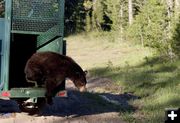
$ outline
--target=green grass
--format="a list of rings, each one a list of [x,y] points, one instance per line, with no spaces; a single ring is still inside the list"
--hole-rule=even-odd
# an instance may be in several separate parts
[[[134,66],[127,65],[126,67],[113,67],[109,66],[105,68],[95,68],[91,70],[91,74],[93,74],[93,76],[101,76],[108,77],[115,81],[115,82],[121,86],[125,87],[124,91],[126,92],[130,92],[142,98],[129,102],[135,107],[137,107],[137,111],[129,113],[128,112],[124,113],[122,112],[121,114],[123,118],[124,119],[130,122],[134,122],[141,123],[139,122],[146,123],[144,122],[153,123],[159,123],[164,121],[164,112],[165,108],[175,108],[180,107],[180,66],[180,61],[178,61],[171,63],[167,62],[165,63],[159,62],[153,59],[152,60],[151,62],[147,62],[147,61],[138,65]]]
[[[114,42],[110,42],[110,41],[109,37],[105,36],[99,37],[88,36],[92,34],[90,34],[87,36],[83,34],[81,35],[77,35],[71,36],[66,38],[67,42],[67,55],[70,56],[85,69],[90,69],[94,68],[105,67],[109,65],[118,66],[125,66],[128,64],[132,64],[130,65],[136,64],[144,60],[144,57],[147,57],[152,55],[152,53],[150,49],[141,47],[130,42],[119,42],[121,41],[117,40]]]
[[[132,123],[159,123],[164,122],[165,114],[165,108],[175,108],[180,107],[180,62],[179,60],[172,62],[164,62],[163,60],[156,57],[155,56],[151,49],[141,47],[141,46],[133,44],[130,42],[121,42],[117,39],[113,39],[113,41],[109,41],[109,38],[106,38],[106,36],[100,37],[92,37],[84,35],[80,35],[76,36],[72,36],[67,38],[68,44],[68,55],[72,57],[85,69],[89,70],[92,76],[101,77],[106,77],[111,78],[116,85],[124,87],[123,92],[130,92],[135,95],[140,97],[140,99],[134,100],[129,100],[129,104],[138,109],[133,112],[128,110],[120,111],[120,117],[126,121]]]

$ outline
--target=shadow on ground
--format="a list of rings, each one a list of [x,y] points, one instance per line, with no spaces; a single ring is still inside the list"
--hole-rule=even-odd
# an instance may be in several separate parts
[[[41,115],[50,115],[67,116],[78,116],[91,115],[104,113],[115,112],[124,111],[128,111],[130,112],[135,110],[132,106],[128,104],[128,100],[132,99],[136,99],[138,98],[134,96],[129,94],[122,94],[116,95],[108,93],[93,93],[95,94],[89,93],[81,93],[77,91],[69,91],[68,94],[68,98],[54,98],[54,103],[52,106],[46,105],[43,109],[41,113]],[[104,98],[105,96],[105,100]]]
[[[53,100],[53,105],[48,105],[46,104],[41,110],[39,114],[39,115],[44,116],[52,116],[50,115],[56,116],[67,117],[65,116],[77,117],[87,115],[94,115],[104,113],[117,112],[117,113],[126,111],[131,112],[135,110],[132,106],[128,104],[128,101],[132,99],[136,99],[138,98],[130,94],[121,94],[101,93],[91,93],[87,92],[85,93],[81,93],[77,91],[73,90],[69,90],[68,93],[68,97],[55,97]],[[0,100],[0,113],[6,114],[4,113],[18,112],[20,111],[17,104],[14,100]]]

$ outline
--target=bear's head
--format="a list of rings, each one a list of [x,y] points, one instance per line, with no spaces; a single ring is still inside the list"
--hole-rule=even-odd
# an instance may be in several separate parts
[[[80,92],[85,92],[87,90],[86,87],[87,80],[86,79],[86,75],[87,71],[82,71],[84,72],[77,72],[75,73],[76,75],[73,81],[73,82]]]
[[[43,74],[40,68],[38,67],[30,66],[32,65],[28,64],[25,69],[25,74],[27,82],[30,82],[35,81],[37,82],[40,81],[38,82],[42,81],[43,75]]]

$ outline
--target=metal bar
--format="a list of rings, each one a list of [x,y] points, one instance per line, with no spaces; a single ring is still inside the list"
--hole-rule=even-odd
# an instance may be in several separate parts
[[[65,0],[59,0],[59,32],[62,36],[59,40],[61,41],[58,41],[62,44],[59,48],[59,53],[62,54],[63,54],[63,44],[64,30],[64,14]]]
[[[66,55],[66,46],[67,48],[66,40],[63,40],[63,50],[62,54],[65,55]]]
[[[11,25],[11,14],[12,4],[12,0],[6,0],[5,3],[5,37],[4,41],[2,45],[3,45],[2,49],[3,57],[2,63],[3,71],[1,75],[2,75],[1,78],[2,76],[2,81],[5,83],[3,91],[4,90],[8,90],[9,86],[9,61],[10,57],[9,59],[10,53],[10,41]]]
[[[32,34],[39,35],[44,33],[45,32],[40,32],[28,31],[22,31],[16,30],[12,30],[11,33],[24,34]]]
[[[55,36],[55,37],[43,44],[36,48],[36,50],[38,50],[46,45],[50,43],[58,38],[62,37],[60,36]]]

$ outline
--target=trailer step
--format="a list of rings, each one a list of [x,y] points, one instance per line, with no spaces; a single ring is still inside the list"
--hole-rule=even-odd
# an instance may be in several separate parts
[[[38,88],[32,87],[34,88],[11,88],[10,90],[6,91],[4,91],[0,92],[0,97],[4,97],[15,98],[31,98],[38,97],[36,98],[41,97],[45,97],[45,88]],[[61,90],[55,95],[58,97],[67,97],[67,91],[65,90]]]

